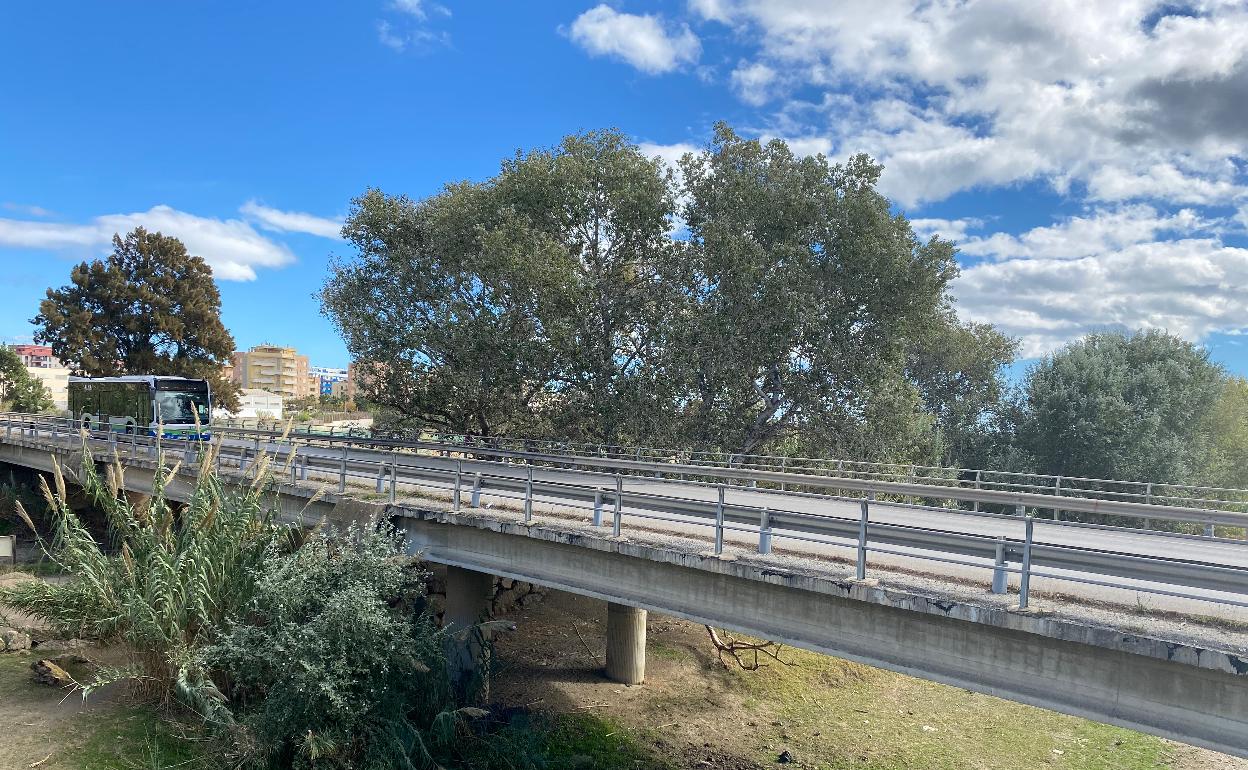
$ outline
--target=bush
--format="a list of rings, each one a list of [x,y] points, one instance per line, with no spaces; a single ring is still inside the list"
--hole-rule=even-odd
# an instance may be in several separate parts
[[[182,506],[165,498],[164,486],[178,468],[157,472],[152,497],[134,502],[120,490],[121,465],[108,466],[106,477],[102,478],[85,446],[78,481],[107,522],[112,548],[106,548],[96,541],[67,501],[66,482],[60,466],[53,464],[54,492],[42,475],[39,484],[51,519],[52,541],[39,540],[47,560],[72,579],[55,583],[30,580],[0,593],[0,602],[45,621],[65,633],[119,644],[132,655],[131,666],[110,670],[86,688],[122,677],[133,680],[162,701],[167,699],[198,647],[231,615],[251,597],[261,562],[286,540],[286,529],[277,525],[275,509],[264,500],[259,484],[230,491],[208,472],[201,475],[190,501]],[[36,527],[19,500],[15,511],[33,531]],[[203,466],[211,468],[210,455]]]
[[[441,639],[430,618],[396,599],[423,591],[423,578],[412,562],[401,557],[395,535],[386,529],[353,526],[343,533],[327,531],[314,537],[295,553],[273,557],[263,563],[254,596],[224,634],[200,653],[198,662],[219,684],[231,713],[218,715],[232,730],[241,764],[257,767],[395,768],[428,766],[458,730],[461,713],[452,710]],[[215,693],[209,684],[197,699],[210,704]]]

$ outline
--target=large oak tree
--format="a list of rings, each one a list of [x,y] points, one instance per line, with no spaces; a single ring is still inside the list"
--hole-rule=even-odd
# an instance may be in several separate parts
[[[139,227],[124,236],[114,235],[112,252],[106,259],[80,263],[72,269],[69,284],[58,289],[49,288],[33,323],[38,327],[35,340],[51,346],[56,356],[77,373],[88,376],[113,376],[129,374],[154,374],[210,379],[218,404],[233,406],[236,396],[232,383],[222,377],[222,367],[231,357],[235,343],[220,319],[220,295],[208,264],[200,257],[190,255],[179,239]]]

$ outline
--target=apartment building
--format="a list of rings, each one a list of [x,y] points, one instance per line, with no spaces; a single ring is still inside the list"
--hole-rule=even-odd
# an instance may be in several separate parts
[[[300,399],[317,395],[319,390],[319,380],[314,380],[310,373],[309,359],[291,347],[264,344],[252,347],[249,351],[234,352],[232,363],[232,379],[243,388],[264,390],[280,396],[286,400]]]
[[[48,346],[29,344],[16,344],[9,346],[19,357],[26,368],[37,368],[58,369],[65,367],[53,354],[52,348]]]

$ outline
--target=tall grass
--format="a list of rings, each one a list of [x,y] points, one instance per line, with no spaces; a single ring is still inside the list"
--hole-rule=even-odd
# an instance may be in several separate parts
[[[45,557],[69,578],[55,582],[29,581],[0,592],[0,602],[44,621],[63,632],[116,645],[130,654],[130,666],[106,671],[94,685],[126,677],[150,694],[166,700],[195,653],[227,619],[252,597],[261,562],[289,539],[289,530],[278,523],[276,506],[264,493],[264,477],[259,468],[253,484],[227,488],[211,472],[213,447],[204,445],[202,469],[189,500],[182,505],[167,498],[165,487],[180,469],[158,463],[151,495],[131,498],[124,491],[124,468],[116,461],[101,476],[87,447],[75,479],[107,522],[108,542],[99,543],[68,503],[66,473],[54,458],[51,487],[42,475],[39,486],[50,518],[50,540],[38,537]],[[38,535],[31,518],[19,500],[17,514]]]

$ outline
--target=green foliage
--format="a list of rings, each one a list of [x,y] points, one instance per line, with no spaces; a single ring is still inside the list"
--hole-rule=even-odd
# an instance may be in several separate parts
[[[261,563],[283,539],[283,530],[275,524],[275,513],[255,486],[229,490],[209,474],[202,474],[190,501],[182,507],[166,499],[163,487],[173,471],[158,472],[150,499],[136,502],[119,489],[120,465],[109,466],[106,478],[100,476],[86,447],[77,480],[107,520],[112,548],[97,542],[67,502],[66,483],[59,465],[55,466],[53,490],[41,476],[41,489],[52,521],[52,542],[40,541],[47,560],[72,579],[51,583],[30,580],[0,592],[0,602],[31,615],[67,633],[122,645],[134,655],[131,669],[111,671],[90,687],[112,678],[133,678],[157,698],[167,698],[197,649],[227,617],[250,598]],[[20,501],[17,512],[34,528]]]
[[[124,374],[158,374],[210,379],[216,401],[226,408],[236,408],[236,387],[221,375],[221,367],[231,359],[234,341],[220,320],[220,296],[210,268],[202,258],[189,255],[184,245],[176,238],[146,231],[142,226],[124,236],[114,235],[112,252],[105,261],[84,262],[72,268],[70,285],[48,291],[33,322],[38,328],[35,340],[48,344],[66,365],[87,376],[112,376]]]
[[[52,408],[53,402],[50,394],[42,382],[30,375],[17,353],[6,346],[0,345],[0,403],[7,404],[7,409],[18,412],[35,413],[46,411]]]
[[[907,373],[918,389],[925,410],[935,417],[943,448],[944,464],[975,468],[996,467],[1002,459],[993,455],[1001,441],[1010,416],[1002,368],[1014,360],[1018,346],[1017,341],[1004,336],[989,324],[961,323],[952,311],[947,311],[928,331],[920,343],[911,345],[907,357]]]
[[[1090,335],[1045,358],[1028,372],[1019,409],[1016,444],[1039,472],[1109,479],[1145,479],[1173,483],[1196,481],[1207,461],[1205,417],[1223,393],[1225,376],[1220,367],[1210,362],[1207,352],[1175,336],[1154,331],[1129,335],[1110,333]]]
[[[259,571],[255,593],[222,636],[199,655],[198,664],[219,682],[234,716],[218,715],[235,724],[231,734],[243,750],[240,759],[246,766],[282,768],[394,768],[426,766],[453,743],[462,727],[459,713],[448,710],[449,690],[440,641],[429,618],[389,606],[390,601],[422,591],[421,575],[402,554],[393,532],[355,525],[342,534],[326,530],[290,555],[271,554]],[[199,703],[211,703],[215,688],[205,683],[195,695]]]
[[[949,309],[947,285],[957,272],[951,243],[920,240],[874,188],[881,169],[863,156],[838,166],[821,157],[799,158],[782,142],[745,141],[721,124],[710,147],[681,161],[682,181],[614,130],[568,136],[558,147],[517,154],[490,181],[456,184],[419,203],[371,189],[358,199],[343,231],[358,255],[335,264],[322,292],[323,307],[356,357],[365,397],[392,416],[387,421],[478,435],[525,435],[607,443],[642,443],[740,452],[783,451],[868,457],[933,457],[943,434],[962,444],[999,393],[994,366],[1012,357],[1013,345],[983,327],[957,327]],[[673,225],[683,219],[688,232],[676,234]]]
[[[1248,381],[1241,377],[1228,377],[1224,383],[1217,399],[1203,421],[1202,432],[1208,436],[1208,454],[1200,476],[1201,483],[1213,486],[1233,488],[1248,488]]]
[[[926,332],[947,302],[946,287],[957,271],[952,245],[938,240],[919,242],[904,217],[892,215],[888,201],[874,189],[882,167],[859,155],[844,165],[830,164],[823,156],[797,157],[783,141],[746,141],[720,123],[710,148],[681,160],[686,204],[681,211],[689,229],[679,334],[669,345],[668,375],[680,381],[685,443],[750,453],[762,450],[788,434],[796,437],[800,452],[867,458],[911,457],[928,455],[930,417],[923,415],[919,396],[904,372],[906,350],[926,345]]]

